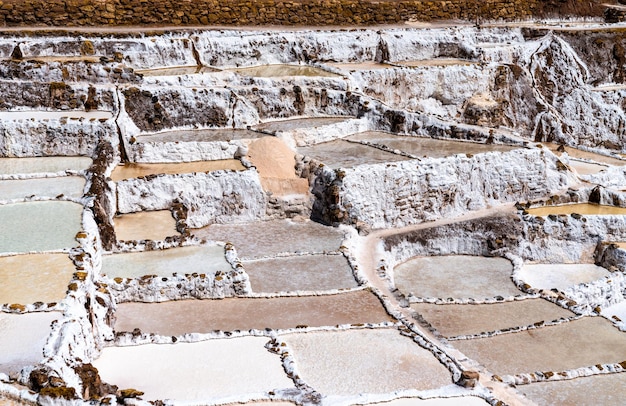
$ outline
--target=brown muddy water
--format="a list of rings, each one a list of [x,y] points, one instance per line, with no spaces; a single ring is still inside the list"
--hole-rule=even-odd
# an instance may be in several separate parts
[[[550,206],[544,206],[527,209],[529,214],[536,216],[561,215],[559,214],[567,215],[575,213],[583,215],[626,215],[626,208],[588,203],[578,203],[572,204]]]
[[[176,222],[169,210],[159,210],[157,211],[148,211],[124,214],[114,218],[114,227],[117,240],[121,241],[140,240],[163,240],[167,237],[181,234],[176,229]]]
[[[246,170],[239,160],[232,159],[227,160],[205,161],[177,163],[127,163],[122,165],[118,165],[113,171],[110,178],[115,182],[127,179],[163,174],[182,174],[200,172],[210,172],[222,170]]]

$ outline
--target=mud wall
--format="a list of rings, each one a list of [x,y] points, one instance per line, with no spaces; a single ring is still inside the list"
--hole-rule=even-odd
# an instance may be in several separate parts
[[[26,2],[22,0],[0,0],[0,25],[14,26],[27,25],[68,26],[113,25],[261,25],[269,24],[286,25],[342,25],[395,23],[413,20],[424,21],[458,19],[470,20],[483,19],[493,20],[497,19],[512,20],[546,16],[600,16],[603,10],[599,0],[585,1],[581,0],[551,1],[528,0],[447,0],[402,0],[375,2],[352,0],[234,0],[226,2],[215,0],[152,0],[34,0]]]

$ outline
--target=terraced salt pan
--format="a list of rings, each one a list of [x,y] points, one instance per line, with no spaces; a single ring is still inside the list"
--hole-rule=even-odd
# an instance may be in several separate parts
[[[239,160],[233,159],[226,160],[206,161],[193,162],[171,163],[127,163],[116,166],[111,175],[111,179],[116,182],[126,179],[142,177],[161,174],[179,174],[199,172],[209,172],[223,170],[246,170]]]
[[[344,140],[335,140],[308,146],[298,148],[298,152],[303,155],[313,158],[318,161],[322,162],[329,167],[333,169],[348,168],[360,165],[405,161],[409,158],[369,146]]]
[[[193,234],[200,238],[204,238],[208,240],[230,242],[234,244],[240,259],[248,259],[270,257],[282,253],[320,253],[325,251],[329,252],[338,250],[344,238],[344,232],[340,229],[322,225],[308,220],[301,221],[283,220],[256,222],[244,224],[215,224],[198,229],[191,230]]]
[[[587,175],[596,174],[607,169],[607,166],[594,163],[585,162],[573,160],[569,160],[569,166],[575,170],[580,175]]]
[[[30,110],[28,111],[3,111],[2,114],[1,120],[5,121],[24,120],[46,120],[66,118],[73,119],[109,119],[113,117],[112,112],[108,111],[95,111],[97,110],[87,111],[66,110],[58,111],[50,111]]]
[[[602,308],[602,315],[615,321],[614,315],[615,316],[622,321],[626,321],[626,300],[619,303],[606,308]]]
[[[335,74],[316,67],[300,65],[276,64],[274,65],[266,65],[242,68],[234,68],[229,70],[231,70],[245,76],[260,77],[275,77],[296,76],[319,77],[339,77]]]
[[[401,335],[396,329],[375,329],[371,330],[357,330],[298,333],[282,335],[281,339],[286,342],[295,361],[299,375],[306,383],[324,395],[343,395],[385,393],[409,389],[424,390],[438,388],[452,383],[450,372],[427,350],[423,349],[409,338]]]
[[[527,209],[528,213],[535,216],[547,216],[551,214],[556,215],[562,214],[567,215],[575,213],[583,215],[626,215],[626,208],[588,203],[577,203],[575,204],[571,204],[551,206],[545,206]]]
[[[0,373],[12,374],[17,373],[24,367],[37,364],[43,359],[43,348],[51,331],[51,323],[55,320],[59,319],[62,315],[57,312],[41,312],[22,314],[12,314],[0,312],[0,363]]]
[[[411,308],[421,315],[443,335],[447,337],[478,334],[482,332],[489,332],[513,327],[528,326],[541,321],[552,321],[561,318],[569,318],[575,314],[543,299],[531,299],[521,301],[487,304],[441,305],[422,303],[411,304]]]
[[[35,157],[13,158],[0,158],[0,174],[5,175],[43,173],[55,173],[68,170],[80,171],[88,169],[92,163],[92,159],[87,157],[67,157],[55,156],[53,157]]]
[[[422,60],[404,61],[398,61],[393,63],[409,67],[421,67],[444,66],[465,66],[474,64],[478,63],[473,61],[455,58],[437,58],[433,59]]]
[[[511,280],[512,264],[504,258],[492,258],[476,256],[456,255],[448,256],[417,257],[394,267],[395,286],[406,295],[411,293],[417,297],[469,299],[470,298],[479,299],[492,298],[498,296],[513,296],[522,294]]]
[[[356,134],[347,138],[354,141],[365,141],[370,143],[383,145],[393,150],[399,150],[415,156],[422,157],[442,158],[457,154],[476,154],[490,152],[507,152],[517,148],[511,146],[495,144],[484,144],[468,142],[454,141],[436,139],[421,137],[401,136],[383,132],[372,131]]]
[[[114,227],[117,240],[123,241],[138,240],[163,240],[167,237],[171,236],[180,235],[176,228],[176,222],[169,210],[159,210],[157,211],[148,211],[132,213],[122,215],[114,217]]]
[[[65,298],[69,283],[75,271],[75,266],[66,254],[28,254],[4,257],[0,257],[0,303],[25,305],[40,302],[48,303],[61,301]]]
[[[62,195],[67,197],[76,198],[82,198],[86,180],[82,177],[72,176],[63,177],[22,179],[0,180],[0,200],[23,199],[30,196],[45,197],[56,197]]]
[[[254,139],[264,137],[267,135],[258,132],[242,129],[197,129],[195,130],[180,130],[163,132],[151,135],[144,135],[136,136],[136,142],[142,143],[143,142],[211,142]]]
[[[385,63],[381,63],[372,61],[368,62],[364,62],[344,63],[332,63],[328,62],[324,64],[338,69],[348,71],[358,71],[367,70],[384,69],[393,68],[393,66]]]
[[[423,400],[415,398],[404,398],[386,402],[376,403],[377,405],[386,406],[456,406],[460,405],[467,406],[485,406],[490,404],[483,399],[471,396],[463,396],[465,397],[443,398],[425,399]]]
[[[358,287],[346,258],[342,255],[305,255],[299,256],[278,258],[244,262],[244,267],[248,275],[253,292],[320,291]]]
[[[592,282],[610,275],[611,273],[606,269],[593,264],[524,264],[517,277],[535,289],[544,289],[549,290],[553,288],[564,291],[570,287],[579,284]]]
[[[331,125],[343,122],[352,118],[353,117],[311,117],[309,118],[301,118],[284,120],[274,121],[259,124],[253,127],[256,130],[261,130],[272,133],[292,131],[297,130]]]
[[[125,347],[109,347],[104,349],[101,356],[93,362],[103,381],[125,388],[134,388],[145,393],[141,398],[147,401],[171,399],[178,404],[204,404],[232,399],[267,397],[267,392],[293,388],[293,382],[286,376],[278,356],[270,353],[264,346],[269,340],[265,337],[241,337],[230,339],[217,339],[194,343],[178,343],[173,345],[153,344]]]
[[[616,158],[603,155],[566,146],[562,146],[564,150],[570,157],[591,160],[600,163],[616,166],[621,166],[626,165],[626,160],[621,160]],[[542,143],[547,147],[555,154],[561,156],[562,152],[556,150],[561,147],[560,145],[552,143]]]
[[[200,66],[182,66],[162,68],[150,69],[140,69],[133,71],[137,74],[145,77],[160,76],[173,76],[190,75],[206,73],[212,73],[220,70],[210,67]]]
[[[76,203],[64,201],[42,201],[0,205],[0,227],[3,231],[0,235],[0,252],[22,252],[56,250],[73,247],[78,245],[75,239],[76,233],[81,230],[83,206]]]
[[[299,326],[334,326],[340,324],[379,323],[391,321],[380,302],[371,292],[359,291],[336,295],[324,296],[282,297],[268,299],[264,298],[229,298],[218,300],[189,300],[155,303],[120,303],[116,314],[117,320],[114,327],[116,331],[132,331],[137,327],[144,333],[152,333],[165,336],[180,335],[187,333],[209,333],[215,330],[229,331],[272,328],[273,329],[287,329]]]
[[[207,273],[214,273],[219,270],[226,271],[232,268],[226,260],[224,254],[224,248],[220,246],[187,246],[167,249],[141,252],[110,254],[102,257],[102,273],[111,278],[138,278],[145,275],[155,275],[159,277],[167,277],[177,272],[187,274],[196,273],[200,274]]]
[[[482,364],[490,371],[498,375],[528,373],[539,371],[560,371],[608,363],[619,363],[626,359],[626,333],[621,332],[603,317],[587,317],[582,319],[553,326],[484,338],[456,341],[452,344],[466,355]]]
[[[615,374],[608,374],[586,377],[582,377],[570,380],[546,382],[540,382],[527,385],[521,385],[516,388],[538,405],[553,406],[571,405],[582,406],[619,406],[623,405],[626,398],[626,373],[619,373]]]

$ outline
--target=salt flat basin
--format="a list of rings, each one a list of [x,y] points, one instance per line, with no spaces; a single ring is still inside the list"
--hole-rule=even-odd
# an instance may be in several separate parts
[[[408,160],[410,158],[362,144],[343,140],[336,140],[303,147],[298,147],[298,153],[315,159],[334,169],[354,167],[360,165],[396,162]]]
[[[221,128],[219,129],[205,129],[183,130],[168,131],[149,135],[144,135],[136,136],[136,142],[142,143],[149,142],[213,142],[239,140],[244,140],[260,138],[267,135],[246,129],[235,129]]]
[[[600,163],[616,166],[621,166],[626,165],[626,160],[620,160],[620,159],[574,148],[569,146],[563,146],[564,150],[570,157],[591,160]],[[544,145],[554,153],[559,156],[563,153],[556,150],[562,146],[554,143],[541,143]]]
[[[626,322],[626,300],[616,304],[602,309],[602,315],[612,320],[618,321],[612,316],[616,317],[623,322]]]
[[[575,379],[549,382],[539,382],[526,385],[521,385],[517,386],[517,390],[521,392],[531,400],[539,405],[552,406],[571,405],[584,406],[619,406],[623,405],[626,398],[626,373],[614,373],[585,377],[580,377]]]
[[[605,170],[609,167],[608,166],[595,163],[585,162],[573,160],[569,160],[569,166],[575,170],[580,175],[587,175],[596,174]]]
[[[477,256],[455,255],[447,256],[417,257],[396,266],[394,272],[395,286],[406,295],[411,293],[417,297],[468,299],[470,298],[479,299],[520,295],[521,293],[511,280],[512,264],[504,258],[492,258]]]
[[[20,304],[24,305],[39,302],[47,303],[60,301],[65,298],[69,283],[75,271],[75,266],[66,254],[28,254],[4,257],[0,257],[0,303],[7,304]]]
[[[98,110],[84,111],[69,110],[53,111],[29,110],[27,111],[4,111],[0,112],[0,120],[6,121],[25,120],[45,120],[66,118],[73,119],[89,119],[87,120],[96,119],[109,119],[113,117],[112,112],[108,111],[96,111]]]
[[[148,211],[124,214],[114,218],[114,227],[117,240],[125,241],[136,240],[163,240],[167,237],[181,234],[176,229],[176,222],[169,210],[158,210],[156,211]]]
[[[336,63],[329,62],[323,63],[326,65],[343,70],[348,71],[358,71],[369,70],[384,69],[393,68],[393,66],[389,64],[372,61],[367,61],[363,62]]]
[[[284,120],[272,121],[259,124],[252,128],[256,130],[261,130],[272,133],[292,131],[303,129],[315,128],[322,126],[327,126],[343,122],[353,118],[348,116],[341,116],[337,117],[322,117],[300,118]]]
[[[0,373],[10,374],[17,373],[24,367],[37,364],[43,360],[43,348],[51,331],[51,323],[61,318],[63,314],[56,312],[40,312],[21,314],[0,313],[0,354]]]
[[[369,143],[380,144],[385,146],[393,150],[399,150],[415,156],[422,157],[442,158],[458,154],[476,154],[490,152],[507,152],[520,147],[516,147],[497,144],[482,144],[478,143],[446,140],[421,137],[406,136],[396,135],[384,132],[374,131],[351,135],[348,139],[354,141],[365,141]]]
[[[100,357],[93,362],[103,381],[125,388],[133,388],[144,392],[142,399],[148,401],[170,399],[179,404],[211,404],[222,398],[233,398],[260,397],[273,390],[294,388],[293,382],[287,376],[282,367],[280,357],[269,352],[264,346],[270,340],[266,337],[242,337],[229,339],[217,339],[194,343],[160,344],[152,344],[124,347],[110,347],[104,348]]]
[[[404,398],[398,399],[388,402],[375,403],[384,406],[457,406],[461,405],[466,406],[484,406],[489,404],[488,402],[480,398],[472,396],[464,396],[462,397],[442,398],[424,399],[424,400],[416,398]]]
[[[319,77],[336,77],[340,76],[316,67],[303,65],[275,64],[270,65],[265,65],[250,67],[228,69],[245,76],[260,77],[273,77],[296,76]]]
[[[385,393],[408,389],[425,390],[438,388],[452,383],[450,372],[436,359],[432,353],[416,344],[411,338],[403,336],[395,329],[370,329],[364,330],[331,331],[287,334],[278,337],[286,343],[296,363],[299,375],[306,383],[324,395],[348,395],[374,393]]]
[[[440,305],[425,303],[419,303],[411,304],[411,308],[421,315],[443,335],[448,337],[477,334],[484,332],[489,332],[513,327],[528,326],[540,321],[552,321],[561,318],[568,318],[574,316],[573,313],[543,299],[530,299],[528,300],[487,304]]]
[[[189,75],[205,73],[212,73],[220,70],[210,67],[202,66],[195,66],[180,66],[159,68],[149,69],[142,69],[134,70],[135,73],[141,75],[145,77],[160,76],[174,76]]]
[[[68,170],[80,171],[88,169],[92,163],[92,159],[87,157],[73,157],[54,156],[50,157],[34,157],[12,158],[0,158],[0,174],[5,175],[21,174],[44,173],[55,173]]]
[[[138,278],[145,275],[155,275],[161,277],[171,276],[175,272],[188,274],[195,273],[201,274],[206,273],[213,274],[219,270],[228,271],[232,269],[224,256],[224,248],[220,246],[188,246],[150,251],[111,254],[102,256],[102,273],[111,278]]]
[[[198,229],[191,230],[193,234],[200,238],[217,241],[231,242],[235,245],[238,255],[241,259],[247,259],[269,257],[281,253],[321,253],[325,251],[337,251],[345,236],[341,229],[322,225],[311,221],[274,220],[248,223],[244,224],[215,224]]]
[[[581,319],[553,326],[484,338],[455,341],[453,345],[466,355],[484,365],[490,372],[500,375],[526,373],[541,371],[561,371],[599,364],[621,362],[626,359],[626,334],[621,332],[605,319],[600,317],[587,317]]]
[[[221,170],[246,170],[239,160],[233,159],[226,160],[189,162],[173,163],[128,163],[116,166],[111,175],[111,179],[116,182],[126,179],[142,177],[161,174],[181,174],[199,172],[209,172]]]
[[[83,177],[73,176],[64,176],[62,177],[44,178],[22,179],[0,180],[0,200],[22,199],[32,196],[53,198],[61,195],[74,198],[79,198],[82,196],[86,181]]]
[[[393,63],[409,67],[420,67],[443,66],[464,66],[476,64],[477,62],[474,61],[456,58],[432,58],[434,59],[419,60],[401,61],[397,61]]]
[[[0,226],[3,231],[0,235],[0,252],[23,252],[57,250],[74,247],[78,245],[74,235],[82,229],[82,218],[83,206],[76,203],[64,201],[39,201],[31,202],[0,205]]]
[[[303,325],[310,326],[334,326],[338,324],[378,323],[391,320],[376,297],[371,292],[359,291],[327,296],[284,297],[267,299],[263,298],[229,298],[218,300],[189,300],[155,303],[119,303],[116,314],[117,320],[114,327],[116,331],[133,331],[136,327],[145,333],[152,333],[165,336],[180,335],[187,333],[207,333],[217,330],[227,331],[271,328],[276,329],[288,329]]]
[[[244,268],[249,276],[252,292],[321,291],[335,289],[344,289],[358,287],[346,258],[342,255],[305,255],[303,256],[285,257],[253,261],[244,262]]]
[[[563,292],[570,287],[579,284],[592,282],[610,275],[611,273],[606,269],[593,264],[524,264],[519,273],[518,277],[533,288],[549,290],[555,288]]]
[[[529,214],[536,216],[561,215],[559,214],[567,215],[575,213],[583,215],[626,215],[626,208],[588,203],[577,203],[573,204],[569,204],[552,206],[546,206],[531,208],[527,210]]]

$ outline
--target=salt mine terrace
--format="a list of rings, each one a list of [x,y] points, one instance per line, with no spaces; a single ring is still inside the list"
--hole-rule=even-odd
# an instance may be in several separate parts
[[[145,78],[127,86],[102,75],[99,84],[118,113],[98,118],[98,128],[64,126],[58,114],[76,113],[78,123],[88,112],[63,110],[22,120],[0,113],[2,141],[12,140],[12,151],[0,142],[0,151],[11,160],[0,182],[0,226],[11,231],[0,238],[0,396],[31,403],[62,402],[59,393],[107,403],[223,404],[434,405],[621,404],[626,373],[625,252],[617,242],[626,240],[623,160],[616,159],[619,122],[621,99],[604,98],[584,81],[592,75],[614,75],[597,64],[607,55],[585,58],[583,44],[567,36],[522,33],[520,29],[459,26],[402,27],[350,30],[234,30],[132,35],[105,36],[88,33],[95,47],[115,41],[123,59],[142,67]],[[345,69],[372,74],[371,79],[348,76],[334,81],[322,70],[298,64],[293,55],[303,49],[319,51],[321,60],[351,61]],[[55,99],[24,98],[21,83],[10,95],[19,110],[43,112],[52,102],[86,104],[86,90],[76,89]],[[189,64],[212,58],[255,68],[208,79]],[[607,154],[595,154],[567,146],[561,159],[540,147],[520,147],[543,137]],[[376,54],[388,53],[389,61],[406,60],[432,74],[416,69],[378,69]],[[493,64],[473,63],[468,55],[488,43]],[[92,385],[79,370],[89,364],[110,387]],[[387,92],[373,96],[357,90],[387,79]],[[66,46],[79,51],[86,38],[69,38]],[[50,33],[30,41],[55,42],[55,33]],[[17,42],[11,39],[2,52],[11,53]],[[591,121],[578,112],[589,109]],[[32,148],[45,144],[45,154]],[[19,45],[28,50],[28,37]]]

